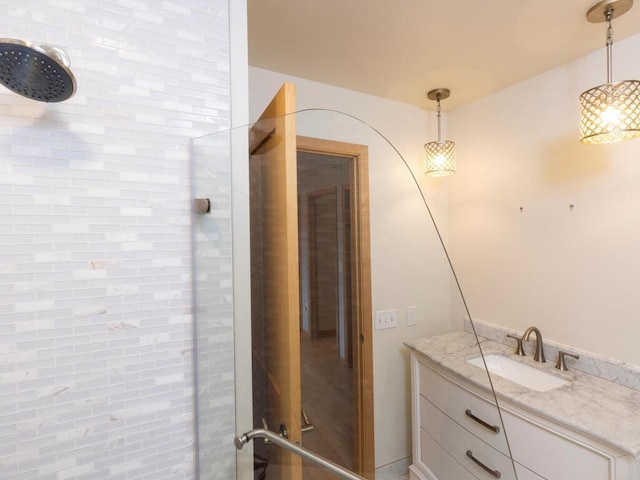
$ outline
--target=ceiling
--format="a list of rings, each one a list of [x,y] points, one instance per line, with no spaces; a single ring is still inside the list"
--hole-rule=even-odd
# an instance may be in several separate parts
[[[588,23],[585,12],[596,2],[589,0],[264,0],[248,0],[249,65],[432,109],[435,103],[425,98],[428,90],[443,87],[451,89],[451,97],[442,104],[444,110],[450,110],[602,48],[603,62],[602,83],[606,83],[605,23]],[[614,42],[640,32],[640,5],[613,21]],[[613,52],[615,79],[615,42]]]

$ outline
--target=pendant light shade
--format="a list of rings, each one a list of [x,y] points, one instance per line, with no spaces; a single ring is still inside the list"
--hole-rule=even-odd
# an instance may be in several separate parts
[[[640,81],[632,80],[612,82],[612,50],[613,38],[612,19],[626,13],[633,4],[633,0],[604,0],[590,8],[587,14],[587,20],[593,23],[607,22],[607,83],[592,88],[580,94],[580,143],[591,144],[608,143],[632,139],[640,136]]]
[[[603,84],[583,92],[580,97],[581,123],[580,127],[581,135],[581,142],[586,144],[607,143],[632,139],[640,136],[640,81],[630,80],[620,82]]]
[[[425,174],[432,176],[447,176],[455,173],[456,169],[455,152],[455,143],[452,141],[441,140],[441,110],[440,101],[450,96],[450,91],[445,88],[440,88],[429,91],[427,95],[430,100],[437,100],[437,106],[438,140],[425,144]]]
[[[452,141],[442,141],[438,141],[430,142],[424,145],[426,155],[425,160],[425,173],[431,176],[447,176],[455,173],[456,166],[455,157],[455,143]]]

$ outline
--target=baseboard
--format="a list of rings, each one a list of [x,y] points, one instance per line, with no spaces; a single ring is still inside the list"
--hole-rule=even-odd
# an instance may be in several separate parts
[[[409,466],[411,463],[411,457],[407,457],[405,458],[380,467],[376,468],[375,473],[375,480],[389,480],[408,479],[409,473]]]

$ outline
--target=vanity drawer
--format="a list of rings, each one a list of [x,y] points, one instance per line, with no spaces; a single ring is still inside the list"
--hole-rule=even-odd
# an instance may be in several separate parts
[[[514,459],[543,476],[549,480],[564,480],[569,479],[592,480],[611,480],[615,478],[615,456],[582,443],[577,440],[568,438],[537,423],[520,417],[503,408],[502,413],[512,453]]]
[[[459,386],[422,363],[419,363],[419,393],[458,424],[504,454],[508,455],[508,448],[497,407],[492,403]],[[422,428],[424,426],[422,418]]]
[[[421,444],[422,448],[421,455],[421,460],[434,475],[437,480],[475,480],[477,479],[450,455],[423,429],[421,429]]]
[[[442,465],[447,463],[449,456],[467,471],[480,480],[492,480],[496,478],[508,480],[516,480],[512,460],[470,433],[453,421],[427,400],[423,397],[421,401],[421,415],[424,425],[421,431],[421,453],[422,461],[431,467],[440,480],[458,480],[458,478],[467,478],[461,475],[443,476],[438,474],[437,469],[443,469]],[[518,480],[543,480],[540,476],[516,464]],[[466,453],[471,452],[473,456],[495,474],[488,472],[471,458]]]
[[[525,467],[550,480],[578,479],[583,480],[610,480],[615,478],[616,455],[596,448],[561,434],[531,419],[526,419],[513,413],[507,408],[502,408],[502,416],[514,460]],[[427,427],[435,421],[427,415],[434,407],[457,424],[508,457],[509,451],[497,409],[494,404],[461,386],[425,365],[419,362],[420,426],[428,431],[432,429]],[[466,414],[467,410],[483,422],[500,428],[500,432],[496,433],[474,420]],[[431,408],[426,408],[425,404],[431,404]]]

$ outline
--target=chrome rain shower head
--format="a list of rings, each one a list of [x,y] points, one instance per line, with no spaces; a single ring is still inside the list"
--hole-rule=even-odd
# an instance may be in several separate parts
[[[14,92],[31,99],[44,102],[59,102],[69,99],[76,92],[76,80],[69,68],[70,63],[67,55],[61,49],[46,45],[37,46],[25,41],[14,39],[0,38],[0,83]]]

